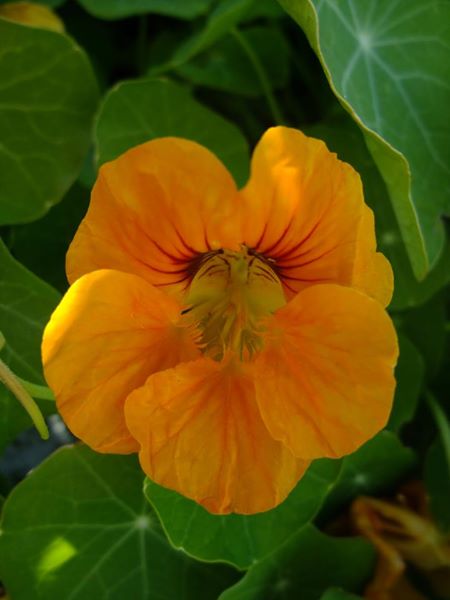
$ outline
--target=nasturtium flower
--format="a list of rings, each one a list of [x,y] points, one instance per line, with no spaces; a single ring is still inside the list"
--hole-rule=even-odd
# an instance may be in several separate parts
[[[56,397],[59,411],[74,434],[98,452],[125,453],[138,452],[143,470],[157,483],[180,492],[215,513],[253,513],[270,509],[285,499],[313,459],[349,454],[384,427],[392,405],[397,344],[393,324],[384,309],[393,293],[390,264],[376,250],[373,215],[365,204],[359,175],[327,149],[324,143],[293,129],[278,127],[267,130],[254,151],[248,184],[239,191],[227,169],[211,152],[196,143],[178,138],[160,138],[138,146],[101,167],[89,208],[67,255],[67,271],[71,286],[51,318],[44,335],[43,358],[46,378]]]

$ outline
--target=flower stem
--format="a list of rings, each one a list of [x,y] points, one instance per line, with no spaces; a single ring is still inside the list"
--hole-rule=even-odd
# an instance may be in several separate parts
[[[39,408],[23,384],[23,383],[9,368],[4,362],[0,360],[0,379],[22,405],[32,420],[42,439],[49,439],[49,432],[43,416]],[[44,386],[34,386],[32,387],[40,388]]]
[[[246,54],[253,66],[261,85],[261,87],[265,95],[274,120],[275,124],[279,125],[285,123],[280,106],[278,104],[270,86],[270,83],[264,68],[260,60],[251,45],[242,33],[234,27],[231,32]]]
[[[32,383],[25,380],[17,376],[16,377],[17,379],[26,391],[34,398],[42,400],[46,400],[54,402],[55,398],[53,392],[48,387]]]

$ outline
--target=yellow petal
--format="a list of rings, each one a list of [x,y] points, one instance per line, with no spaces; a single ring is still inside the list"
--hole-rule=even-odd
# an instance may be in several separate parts
[[[190,330],[176,327],[180,308],[175,301],[136,276],[115,271],[102,270],[83,276],[68,291],[54,313],[44,332],[42,351],[45,377],[56,397],[58,409],[71,431],[97,451],[123,453],[137,450],[137,444],[128,432],[124,417],[124,403],[130,392],[142,385],[149,375],[159,370],[171,367],[183,360],[190,360],[199,355]]]

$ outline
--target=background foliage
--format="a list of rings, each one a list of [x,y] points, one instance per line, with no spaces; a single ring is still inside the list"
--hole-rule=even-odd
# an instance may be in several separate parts
[[[140,142],[165,135],[186,137],[204,144],[219,156],[242,186],[248,174],[249,152],[263,131],[273,124],[289,124],[326,141],[329,147],[361,173],[366,199],[376,214],[378,245],[394,266],[396,288],[390,309],[401,340],[396,397],[388,428],[343,461],[316,461],[286,501],[274,511],[254,516],[213,516],[187,499],[145,480],[134,457],[100,456],[79,445],[56,451],[20,483],[4,473],[0,489],[5,498],[0,545],[0,576],[12,600],[220,598],[224,600],[279,598],[341,600],[357,598],[374,569],[375,549],[363,539],[331,537],[322,530],[360,494],[389,494],[406,478],[424,479],[433,515],[442,532],[450,531],[450,436],[448,424],[449,357],[450,245],[444,215],[450,213],[449,157],[450,153],[450,2],[444,0],[253,0],[42,0],[41,4],[55,9],[66,31],[31,26],[6,18],[6,3],[0,1],[0,259],[0,329],[7,341],[1,357],[18,375],[36,384],[43,384],[39,347],[43,328],[65,288],[64,255],[85,210],[98,166]],[[3,452],[30,424],[27,414],[4,388],[0,388],[0,448]],[[52,403],[45,399],[39,402],[46,415],[55,411]]]

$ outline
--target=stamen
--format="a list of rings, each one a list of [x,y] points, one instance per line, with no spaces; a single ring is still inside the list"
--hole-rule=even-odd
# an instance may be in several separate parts
[[[220,360],[227,350],[232,350],[243,360],[249,360],[262,349],[263,320],[286,303],[283,288],[274,269],[274,261],[267,259],[253,250],[242,245],[241,251],[218,250],[206,254],[197,260],[197,270],[190,283],[185,299],[185,309],[181,312],[182,318],[197,327],[201,334],[203,352],[215,360]]]

